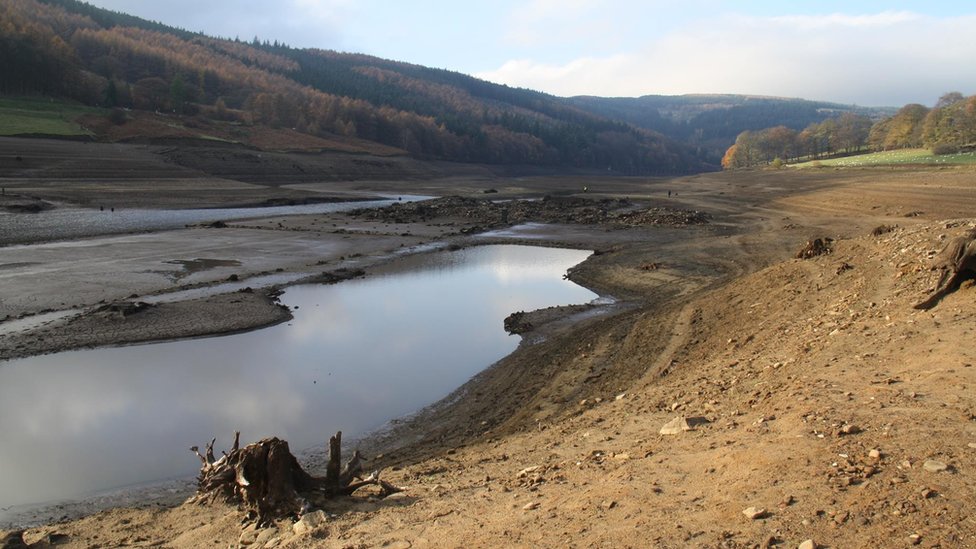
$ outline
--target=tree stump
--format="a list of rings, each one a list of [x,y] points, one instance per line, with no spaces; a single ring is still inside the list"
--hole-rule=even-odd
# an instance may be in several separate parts
[[[810,259],[817,256],[831,253],[831,245],[833,241],[831,238],[817,238],[808,241],[794,256],[798,259]]]
[[[936,290],[925,300],[913,307],[917,309],[929,309],[935,306],[942,298],[958,289],[963,281],[976,276],[976,229],[971,229],[962,235],[951,240],[946,246],[933,260],[932,270],[940,270],[939,279],[936,286]]]
[[[351,494],[363,486],[374,485],[379,486],[381,498],[401,490],[380,479],[378,470],[364,478],[361,457],[357,450],[345,466],[341,468],[341,432],[330,438],[328,463],[325,477],[315,477],[306,472],[291,453],[286,441],[272,437],[239,448],[239,431],[231,451],[216,460],[213,452],[214,438],[206,447],[206,454],[201,454],[196,446],[190,449],[202,460],[197,492],[190,501],[209,503],[217,500],[240,505],[250,518],[255,519],[259,527],[271,525],[276,520],[288,517],[297,517],[323,504],[326,499]]]

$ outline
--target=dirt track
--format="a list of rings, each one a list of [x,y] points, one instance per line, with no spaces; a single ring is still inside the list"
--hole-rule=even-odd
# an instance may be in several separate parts
[[[543,327],[544,335],[478,376],[444,406],[435,407],[367,448],[392,482],[406,488],[406,496],[386,502],[355,498],[335,502],[332,521],[308,534],[294,535],[286,522],[268,536],[281,547],[621,546],[794,547],[811,538],[821,547],[922,545],[948,547],[976,546],[976,526],[970,513],[976,502],[976,407],[971,388],[976,379],[970,347],[976,311],[970,284],[927,313],[911,309],[934,284],[927,263],[947,239],[974,225],[976,174],[970,170],[902,170],[720,173],[673,180],[538,178],[495,180],[474,179],[372,184],[373,190],[440,194],[459,189],[474,197],[491,187],[503,197],[580,194],[585,183],[589,197],[641,199],[662,206],[705,211],[713,217],[707,226],[615,228],[556,226],[529,241],[602,250],[574,271],[573,280],[631,303],[615,315]],[[66,547],[158,544],[184,547],[236,543],[242,532],[233,509],[194,507],[114,511],[26,532],[28,542],[53,533],[66,534]],[[372,221],[359,229],[376,237],[375,260],[400,239],[487,242],[493,238],[457,235],[460,220],[433,220],[401,225]],[[269,220],[268,224],[282,238],[342,239],[349,235],[311,229],[324,219]],[[811,237],[835,238],[833,253],[808,260],[790,258]],[[340,265],[341,252],[279,264],[289,270]],[[676,416],[707,419],[693,431],[663,436],[658,430]],[[351,193],[372,187],[362,182],[303,185]],[[870,231],[881,224],[899,226],[893,232],[871,237]],[[742,515],[747,506],[766,509],[756,520]],[[232,231],[273,230],[253,221]],[[247,265],[246,247],[235,258]]]

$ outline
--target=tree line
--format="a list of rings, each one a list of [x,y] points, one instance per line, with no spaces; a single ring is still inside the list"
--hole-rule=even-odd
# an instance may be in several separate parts
[[[894,115],[873,121],[866,116],[849,113],[808,126],[800,132],[781,126],[754,131],[741,132],[732,146],[728,148],[722,160],[723,169],[732,169],[789,162],[804,159],[816,159],[862,151],[882,151],[909,148],[930,148],[934,154],[947,154],[976,149],[976,95],[967,97],[958,92],[943,94],[932,109],[919,104],[908,104],[898,110]]]

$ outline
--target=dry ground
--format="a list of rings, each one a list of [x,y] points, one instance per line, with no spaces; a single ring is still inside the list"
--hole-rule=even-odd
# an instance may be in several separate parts
[[[406,489],[402,496],[378,501],[362,496],[334,501],[328,523],[298,535],[288,520],[267,531],[242,530],[236,509],[219,506],[109,510],[75,521],[29,529],[23,539],[37,547],[173,546],[356,547],[600,547],[795,547],[810,539],[819,547],[976,547],[976,406],[972,340],[976,317],[976,290],[969,283],[928,312],[912,309],[935,285],[929,261],[949,239],[976,225],[976,173],[971,170],[856,170],[717,174],[667,181],[589,180],[588,187],[602,196],[661,196],[674,189],[673,204],[708,211],[715,216],[708,229],[567,233],[561,244],[578,241],[604,250],[574,271],[573,279],[631,303],[618,312],[547,331],[461,388],[453,398],[367,446],[388,480]],[[580,181],[534,178],[487,182],[501,191],[526,194],[578,188]],[[806,260],[790,259],[809,237],[834,237],[833,253]],[[668,436],[659,430],[676,417],[692,418],[693,429]],[[881,224],[899,227],[877,237],[870,231]],[[754,519],[742,513],[751,506],[764,511]],[[361,183],[334,186],[351,191]]]

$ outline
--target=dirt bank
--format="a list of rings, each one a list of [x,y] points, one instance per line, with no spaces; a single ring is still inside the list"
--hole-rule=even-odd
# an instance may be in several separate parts
[[[976,502],[976,406],[970,389],[976,378],[969,341],[976,313],[972,286],[966,285],[927,312],[912,309],[935,285],[929,262],[947,240],[975,225],[976,173],[962,170],[722,173],[678,180],[592,180],[587,186],[604,199],[641,197],[655,204],[709,213],[708,225],[685,227],[625,227],[559,225],[537,234],[532,228],[479,241],[528,239],[558,245],[583,244],[604,251],[574,270],[574,279],[634,304],[614,314],[585,318],[538,338],[475,378],[446,401],[364,445],[390,481],[407,489],[395,500],[341,499],[328,508],[330,522],[297,536],[287,521],[263,537],[261,545],[284,547],[622,546],[703,547],[797,546],[808,538],[826,548],[872,545],[975,546],[976,525],[968,512]],[[42,547],[51,538],[68,547],[135,545],[193,546],[238,543],[242,530],[233,508],[184,506],[171,509],[122,509],[29,530],[23,538]],[[573,194],[581,181],[542,179],[492,181],[490,187],[527,196],[547,190]],[[832,253],[805,260],[790,259],[812,237],[834,238]],[[429,218],[409,226],[433,241],[460,229]],[[661,427],[678,417],[692,418],[693,430],[661,435]],[[405,227],[377,219],[372,229],[389,237]],[[871,232],[879,224],[898,227],[875,237]],[[284,219],[281,231],[309,225]]]

